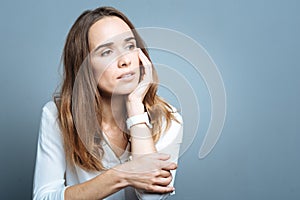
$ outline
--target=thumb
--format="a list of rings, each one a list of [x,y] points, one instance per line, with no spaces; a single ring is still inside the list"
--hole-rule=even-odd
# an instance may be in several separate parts
[[[169,159],[170,159],[170,155],[169,154],[161,153],[157,153],[157,159],[165,161]]]

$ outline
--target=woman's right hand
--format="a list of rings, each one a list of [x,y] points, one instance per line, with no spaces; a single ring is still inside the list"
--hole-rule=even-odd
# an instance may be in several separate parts
[[[135,156],[134,159],[128,162],[117,166],[113,169],[120,171],[119,172],[124,175],[123,178],[125,179],[129,186],[132,186],[137,189],[141,189],[148,192],[159,193],[166,193],[174,191],[174,187],[167,186],[172,182],[172,176],[169,170],[175,170],[178,166],[174,163],[167,160],[171,157],[169,155],[160,153],[154,153],[140,156]]]

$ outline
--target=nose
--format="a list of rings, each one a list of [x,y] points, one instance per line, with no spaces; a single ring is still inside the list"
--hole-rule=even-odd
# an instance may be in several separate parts
[[[118,67],[120,68],[127,67],[131,65],[131,60],[128,54],[125,54],[121,56],[118,61]]]

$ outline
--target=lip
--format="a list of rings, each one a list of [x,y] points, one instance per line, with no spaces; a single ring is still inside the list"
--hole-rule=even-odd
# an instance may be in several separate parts
[[[135,72],[131,71],[129,72],[124,73],[117,77],[117,79],[131,79],[135,74]]]

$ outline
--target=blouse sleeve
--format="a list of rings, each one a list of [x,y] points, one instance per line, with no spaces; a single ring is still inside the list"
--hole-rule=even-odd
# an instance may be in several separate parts
[[[36,160],[34,176],[33,185],[33,200],[64,200],[65,182],[64,175],[66,167],[65,155],[63,147],[62,136],[58,124],[56,120],[56,108],[54,102],[49,102],[43,107],[39,131]]]
[[[183,121],[181,115],[177,112],[175,112],[174,115],[178,122],[172,120],[170,127],[166,132],[164,132],[156,144],[156,147],[157,151],[161,153],[165,153],[171,155],[170,161],[174,162],[177,164],[178,162],[180,146],[182,142],[183,132]],[[136,194],[139,199],[140,200],[161,200],[166,199],[171,195],[175,194],[175,192],[163,194],[149,193],[143,190],[137,189],[135,190]],[[176,170],[171,170],[172,178],[173,176],[172,182],[168,185],[173,186],[174,186],[175,177],[176,173]]]

